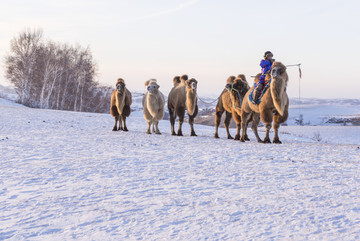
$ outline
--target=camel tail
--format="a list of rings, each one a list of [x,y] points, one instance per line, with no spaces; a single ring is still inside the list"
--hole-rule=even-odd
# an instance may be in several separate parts
[[[284,83],[281,81],[277,81],[274,79],[271,84],[270,87],[272,98],[274,105],[278,113],[282,116],[283,116],[285,108],[286,103],[286,99],[283,98],[284,93],[285,89]]]

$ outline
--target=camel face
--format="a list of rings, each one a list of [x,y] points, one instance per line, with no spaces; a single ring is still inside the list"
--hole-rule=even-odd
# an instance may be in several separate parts
[[[191,79],[187,81],[187,88],[190,89],[195,92],[197,89],[197,81],[195,79]]]
[[[230,91],[232,89],[233,85],[232,83],[227,83],[229,84],[226,84],[225,88]]]
[[[119,82],[116,86],[116,90],[119,92],[117,93],[122,93],[124,91],[125,85],[124,84],[120,82],[120,84]]]
[[[281,68],[282,67],[276,66],[272,69],[271,74],[273,78],[276,78],[278,76],[283,75],[281,74],[285,71]]]
[[[151,84],[147,86],[147,91],[152,94],[156,94],[157,93],[160,86],[159,85],[155,83],[151,83]]]

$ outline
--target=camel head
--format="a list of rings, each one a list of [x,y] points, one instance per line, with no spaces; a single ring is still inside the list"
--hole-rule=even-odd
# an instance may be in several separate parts
[[[198,83],[196,79],[192,78],[187,80],[186,81],[186,90],[187,92],[190,91],[195,93],[197,89],[197,83]]]
[[[246,80],[246,79],[245,75],[241,74],[236,77],[234,76],[230,76],[227,81],[225,88],[229,91],[231,99],[235,108],[240,109],[242,104],[242,100],[249,89],[250,88]]]
[[[287,79],[286,69],[287,69],[285,65],[284,65],[280,62],[274,62],[272,67],[271,74],[272,78],[275,78],[282,77]]]
[[[246,93],[250,88],[250,87],[247,82],[246,79],[245,75],[241,74],[236,77],[235,76],[231,76],[227,79],[227,83],[225,87],[227,90],[237,95],[237,93],[240,93],[243,97]]]
[[[151,79],[147,81],[146,80],[145,85],[146,87],[148,92],[151,94],[157,94],[158,92],[158,90],[160,86],[158,85],[156,80],[155,79]]]
[[[116,89],[118,93],[123,93],[125,89],[125,81],[121,78],[120,78],[117,80]]]

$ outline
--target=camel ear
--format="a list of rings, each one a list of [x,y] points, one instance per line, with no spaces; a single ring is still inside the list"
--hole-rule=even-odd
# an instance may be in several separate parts
[[[148,86],[150,81],[151,80],[147,80],[145,83],[145,86]]]

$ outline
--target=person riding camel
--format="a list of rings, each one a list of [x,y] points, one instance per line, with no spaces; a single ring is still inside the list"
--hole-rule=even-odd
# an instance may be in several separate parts
[[[272,52],[268,51],[264,53],[264,59],[260,61],[261,70],[261,74],[259,78],[259,83],[256,85],[255,90],[255,96],[253,100],[254,105],[255,104],[258,104],[259,99],[262,92],[265,86],[266,73],[267,74],[269,74],[271,70],[272,66],[273,62],[274,64],[275,59],[273,59],[273,55]]]

